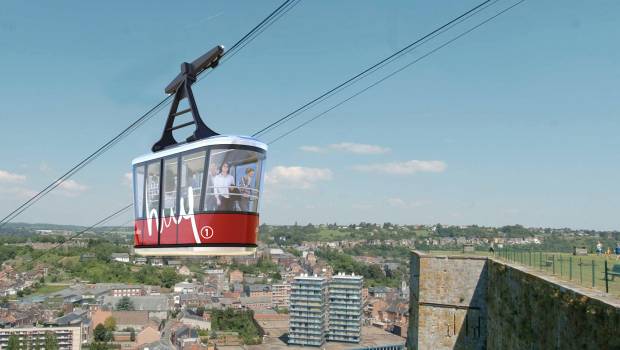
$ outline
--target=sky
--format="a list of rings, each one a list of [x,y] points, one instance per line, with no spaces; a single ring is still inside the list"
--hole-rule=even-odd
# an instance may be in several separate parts
[[[620,171],[620,44],[620,2],[612,0],[584,1],[525,0],[522,4],[290,135],[270,145],[260,219],[268,224],[386,222],[406,224],[467,224],[619,229],[620,189],[618,178]],[[6,214],[93,151],[166,96],[163,88],[178,74],[180,62],[190,61],[218,44],[229,47],[279,5],[281,1],[187,1],[181,7],[166,1],[30,2],[4,0],[0,14],[0,214]],[[193,87],[202,117],[211,128],[223,134],[251,134],[346,79],[476,5],[476,1],[456,0],[426,1],[302,1],[245,48]],[[127,177],[132,159],[148,152],[162,131],[166,112],[162,112],[15,220],[19,222],[39,222],[89,225],[131,202],[131,188]],[[514,3],[500,0],[494,6],[429,42],[387,67],[261,138],[267,142]],[[128,213],[112,222],[121,225],[132,219]]]

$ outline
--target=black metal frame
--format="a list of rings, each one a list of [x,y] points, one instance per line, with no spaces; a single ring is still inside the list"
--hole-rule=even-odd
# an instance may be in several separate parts
[[[222,46],[217,46],[191,63],[183,62],[181,65],[181,72],[165,89],[166,92],[175,94],[161,138],[151,148],[153,152],[157,152],[169,147],[179,144],[173,136],[173,131],[182,128],[195,124],[195,130],[185,141],[190,142],[210,137],[219,135],[204,123],[199,114],[192,90],[191,85],[196,82],[197,76],[205,70],[209,68],[215,68],[223,54],[224,50]],[[193,121],[180,124],[175,126],[174,124],[175,118],[191,111]],[[189,108],[178,111],[179,104],[183,99],[187,99]]]

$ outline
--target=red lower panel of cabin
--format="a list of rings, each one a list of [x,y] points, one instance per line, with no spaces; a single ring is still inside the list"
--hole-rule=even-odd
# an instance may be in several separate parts
[[[175,218],[165,217],[158,223],[158,219],[141,219],[135,221],[134,238],[135,247],[153,248],[158,246],[169,247],[224,245],[252,246],[256,245],[259,220],[258,215],[252,214],[228,213],[206,213],[204,214],[196,214],[182,218]]]

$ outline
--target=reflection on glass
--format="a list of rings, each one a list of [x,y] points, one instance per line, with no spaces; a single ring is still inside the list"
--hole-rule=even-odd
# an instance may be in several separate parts
[[[187,215],[189,212],[189,208],[192,207],[194,211],[197,211],[199,207],[204,170],[205,155],[205,151],[201,151],[185,155],[182,157],[181,168],[181,193],[180,191],[182,207]],[[192,204],[190,207],[190,199]]]
[[[207,182],[207,190],[205,198],[205,210],[210,211],[229,211],[256,212],[258,208],[258,201],[262,168],[262,162],[264,159],[264,154],[258,152],[246,150],[230,150],[216,149],[211,151]]]
[[[175,216],[177,212],[176,208],[177,188],[177,174],[178,170],[177,166],[178,162],[176,158],[164,160],[164,192],[162,213],[162,217]]]
[[[147,171],[147,176],[146,187],[147,191],[146,214],[151,218],[151,211],[155,209],[155,217],[157,217],[157,212],[159,209],[159,198],[160,176],[160,165],[159,161],[148,164]]]
[[[138,166],[134,167],[134,174],[133,178],[134,182],[133,186],[134,190],[134,200],[135,218],[144,218],[144,198],[145,168],[143,164]]]

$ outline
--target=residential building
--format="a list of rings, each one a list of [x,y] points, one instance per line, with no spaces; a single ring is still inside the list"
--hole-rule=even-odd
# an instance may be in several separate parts
[[[316,276],[301,275],[294,278],[292,285],[291,292],[289,314],[290,319],[289,324],[289,339],[288,343],[292,345],[313,346],[322,346],[326,338],[326,298],[327,286],[325,278]]]
[[[0,349],[6,349],[8,344],[9,338],[13,335],[17,336],[21,345],[20,349],[29,346],[28,349],[44,350],[45,346],[45,337],[47,333],[53,333],[56,337],[59,346],[59,350],[80,350],[82,340],[80,327],[35,327],[31,328],[16,328],[0,329]]]
[[[262,297],[241,297],[240,300],[242,306],[249,309],[255,310],[262,309],[266,309],[271,307],[272,303],[271,297],[264,297],[260,296]]]
[[[251,285],[247,285],[245,289],[246,294],[250,297],[267,297],[271,298],[272,296],[271,287],[270,285],[262,284],[253,284]]]
[[[172,333],[172,341],[174,345],[175,345],[177,349],[182,349],[185,345],[197,342],[199,339],[198,331],[197,330],[184,325]]]
[[[111,259],[114,261],[120,262],[129,263],[130,259],[129,254],[127,253],[112,253],[111,255]]]
[[[162,258],[150,258],[149,263],[150,261],[150,265],[158,267],[162,267],[164,266],[164,262]]]
[[[195,284],[190,282],[180,282],[176,284],[175,285],[173,289],[174,293],[187,294],[196,293],[197,289]]]
[[[238,283],[242,283],[243,281],[243,272],[239,270],[234,270],[230,272],[229,283],[231,284]]]
[[[362,318],[362,296],[363,278],[354,274],[350,275],[340,273],[332,277],[329,286],[329,309],[327,340],[332,341],[359,343],[360,337]]]
[[[186,311],[184,311],[181,319],[180,320],[181,323],[190,327],[193,328],[205,330],[211,330],[211,321],[204,318]]]
[[[143,287],[139,286],[125,285],[118,285],[120,286],[113,287],[110,291],[110,295],[115,297],[132,296],[141,296],[146,295],[146,293]]]
[[[272,284],[272,303],[274,308],[288,308],[289,306],[291,291],[291,285],[287,283],[280,284]]]
[[[182,275],[183,276],[189,276],[191,275],[191,271],[188,267],[184,265],[185,266],[181,266],[178,270],[178,274]]]
[[[161,337],[160,331],[158,329],[155,325],[149,325],[136,334],[136,346],[140,346],[144,344],[149,344],[158,341]]]

